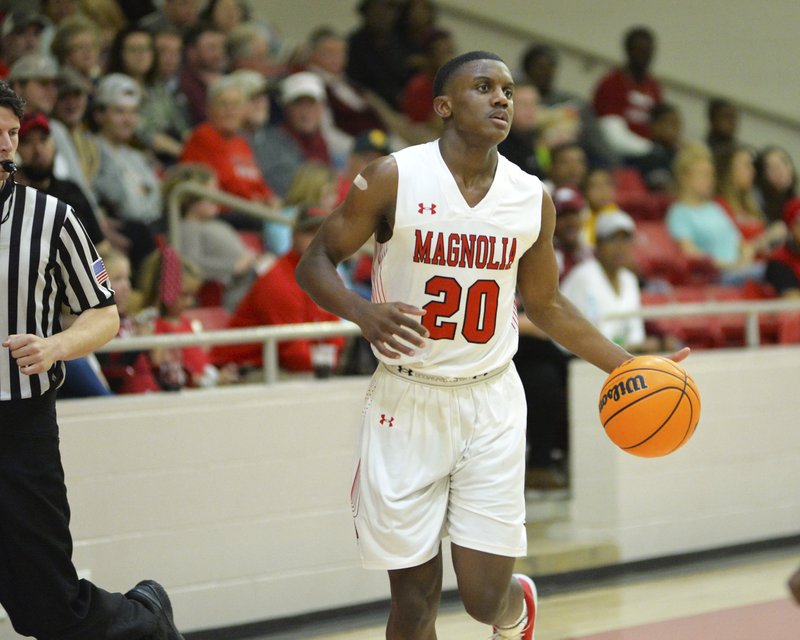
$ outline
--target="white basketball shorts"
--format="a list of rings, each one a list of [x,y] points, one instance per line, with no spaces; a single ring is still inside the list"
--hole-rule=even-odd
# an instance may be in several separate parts
[[[364,568],[389,570],[419,566],[437,555],[441,539],[448,535],[453,543],[471,549],[509,557],[525,556],[527,546],[524,491],[526,412],[524,390],[512,363],[477,379],[454,379],[421,378],[404,368],[379,365],[369,388],[362,418],[362,428],[351,493],[354,522]]]

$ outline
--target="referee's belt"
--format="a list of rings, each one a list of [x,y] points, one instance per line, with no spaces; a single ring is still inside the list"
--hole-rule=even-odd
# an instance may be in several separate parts
[[[503,374],[509,367],[511,363],[509,362],[487,372],[467,377],[452,377],[438,376],[421,373],[416,370],[400,365],[391,365],[381,362],[381,366],[390,374],[408,381],[437,386],[456,387],[469,385],[489,380]]]

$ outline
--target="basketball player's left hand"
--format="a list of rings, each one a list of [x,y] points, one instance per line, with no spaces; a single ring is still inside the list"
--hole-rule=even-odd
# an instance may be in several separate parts
[[[680,362],[687,358],[692,350],[688,347],[684,347],[676,352],[668,356],[667,357],[675,362]]]
[[[20,372],[26,375],[33,375],[47,372],[52,366],[56,358],[55,347],[48,339],[32,334],[12,334],[3,342],[2,346],[9,349],[12,356],[15,360]]]

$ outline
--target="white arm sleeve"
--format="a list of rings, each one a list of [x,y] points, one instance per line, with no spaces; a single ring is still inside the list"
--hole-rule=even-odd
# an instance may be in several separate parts
[[[645,155],[651,151],[653,145],[651,141],[634,133],[629,129],[625,120],[622,116],[616,115],[607,115],[599,118],[598,121],[599,126],[606,140],[615,153],[621,156],[630,156],[637,157]]]

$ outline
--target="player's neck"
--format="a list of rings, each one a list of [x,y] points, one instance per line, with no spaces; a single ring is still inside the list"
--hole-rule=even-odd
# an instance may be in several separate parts
[[[458,176],[466,183],[493,177],[496,169],[498,156],[496,146],[487,147],[480,147],[470,146],[460,138],[443,136],[439,142],[439,148],[442,158],[453,175]]]

